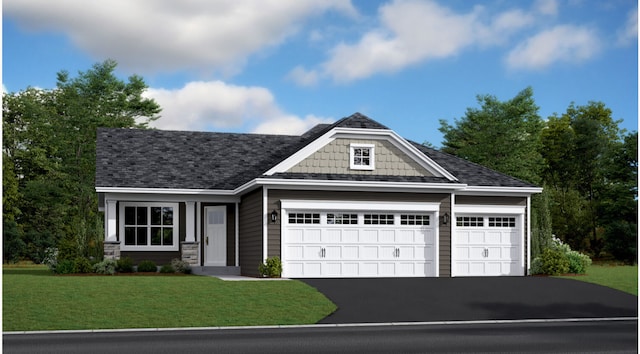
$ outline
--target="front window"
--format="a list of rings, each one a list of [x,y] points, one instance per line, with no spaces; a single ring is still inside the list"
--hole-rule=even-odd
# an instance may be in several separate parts
[[[360,170],[373,170],[375,167],[375,145],[369,144],[350,144],[350,168]]]
[[[121,241],[123,250],[178,250],[178,204],[172,203],[122,203],[121,210]]]

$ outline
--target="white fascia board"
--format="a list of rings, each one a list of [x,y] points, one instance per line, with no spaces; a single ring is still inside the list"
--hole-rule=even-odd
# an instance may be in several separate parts
[[[541,193],[543,190],[543,188],[537,187],[504,187],[482,186],[469,186],[458,193],[460,195],[488,196],[529,196],[533,194]]]
[[[378,181],[362,181],[340,180],[318,180],[296,179],[284,179],[261,178],[254,180],[257,185],[266,185],[273,189],[306,189],[339,190],[360,190],[371,191],[375,190],[396,191],[418,191],[441,192],[449,193],[455,190],[463,190],[467,186],[464,184],[450,183],[452,184],[434,183],[398,182]]]
[[[276,173],[284,173],[324,146],[336,139],[340,138],[345,139],[361,139],[384,140],[388,141],[398,148],[404,153],[413,158],[423,168],[436,176],[441,176],[453,181],[457,181],[457,178],[450,173],[412,145],[407,141],[392,130],[378,129],[368,129],[342,128],[338,127],[333,129],[309,144],[282,162],[265,172],[264,175],[272,175]]]
[[[332,201],[318,200],[281,200],[281,208],[288,210],[325,210],[348,211],[366,211],[370,210],[383,211],[405,211],[428,212],[437,212],[440,207],[440,203],[436,202],[399,202],[377,201],[352,201],[336,200]]]
[[[520,215],[524,215],[526,207],[517,205],[496,205],[474,204],[475,205],[467,204],[460,205],[455,205],[455,214],[497,214]]]
[[[235,203],[240,201],[240,197],[235,195],[198,194],[188,193],[184,194],[164,193],[161,191],[141,193],[129,192],[119,190],[115,191],[105,192],[103,191],[99,193],[105,193],[105,200],[133,201],[144,202],[162,201],[165,202],[182,202],[186,201],[203,202]]]
[[[97,193],[110,193],[143,194],[164,194],[197,195],[224,195],[231,196],[235,195],[235,190],[220,190],[198,189],[183,189],[161,188],[141,188],[119,187],[95,187]]]

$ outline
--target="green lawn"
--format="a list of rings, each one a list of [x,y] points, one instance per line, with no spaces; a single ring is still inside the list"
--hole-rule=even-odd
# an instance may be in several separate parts
[[[572,276],[560,277],[563,278],[569,278],[605,286],[620,290],[638,296],[638,266],[606,265],[593,265],[588,268],[587,275],[581,276]]]
[[[43,267],[3,268],[3,331],[138,328],[233,326],[303,324],[313,324],[331,313],[337,308],[326,297],[304,283],[296,281],[252,281],[230,282],[211,277],[189,275],[167,276],[55,276]]]

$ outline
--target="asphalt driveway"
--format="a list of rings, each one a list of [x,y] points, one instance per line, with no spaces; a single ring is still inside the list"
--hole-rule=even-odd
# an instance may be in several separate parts
[[[574,318],[638,317],[638,297],[613,289],[575,280],[546,277],[476,277],[470,278],[375,278],[353,279],[307,279],[301,280],[317,289],[335,303],[339,309],[318,323],[365,323],[486,320],[551,319]]]

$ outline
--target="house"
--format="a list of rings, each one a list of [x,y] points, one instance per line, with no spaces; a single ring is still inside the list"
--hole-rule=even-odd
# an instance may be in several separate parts
[[[530,261],[530,199],[532,194],[541,192],[541,188],[484,167],[405,139],[381,124],[357,112],[332,124],[321,124],[300,136],[122,129],[98,129],[96,189],[105,218],[105,257],[132,257],[136,262],[145,259],[164,265],[176,257],[186,260],[198,271],[213,271],[258,276],[258,266],[268,257],[281,256],[284,277],[429,277],[526,275]]]

